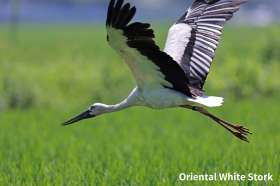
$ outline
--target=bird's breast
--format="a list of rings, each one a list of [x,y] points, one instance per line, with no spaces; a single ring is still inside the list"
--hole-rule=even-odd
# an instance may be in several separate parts
[[[146,90],[148,89],[142,89],[140,93],[140,98],[143,105],[152,108],[157,109],[161,109],[175,107],[186,104],[188,99],[185,95],[176,91],[169,89],[165,88],[162,88],[158,89],[152,89]]]

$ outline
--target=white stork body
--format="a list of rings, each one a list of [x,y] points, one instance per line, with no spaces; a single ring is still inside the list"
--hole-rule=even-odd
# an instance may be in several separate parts
[[[191,109],[209,117],[225,128],[240,139],[247,141],[247,137],[249,130],[241,126],[236,126],[209,113],[204,107],[216,107],[221,106],[223,102],[223,98],[217,97],[208,97],[204,94],[203,87],[211,66],[222,32],[223,26],[233,15],[246,0],[194,0],[193,4],[185,13],[169,30],[165,48],[162,52],[155,42],[153,30],[150,28],[150,24],[137,22],[130,23],[136,12],[136,7],[131,7],[129,3],[124,4],[124,0],[111,0],[109,6],[106,24],[107,32],[107,40],[110,46],[122,57],[134,76],[137,85],[126,99],[120,103],[115,105],[107,105],[99,103],[93,105],[86,111],[63,124],[68,125],[84,119],[91,118],[106,113],[116,112],[132,106],[144,106],[156,109],[161,109],[175,107],[181,107]]]
[[[123,100],[120,104],[112,105],[107,105],[107,109],[111,112],[117,111],[126,108],[134,106],[143,106],[155,109],[163,109],[168,108],[177,107],[181,105],[194,104],[193,102],[187,100],[189,99],[184,95],[171,90],[165,89],[161,89],[147,90],[136,87],[125,100]]]
[[[152,89],[149,87],[145,87],[145,86],[142,88],[136,87],[127,98],[122,102],[126,104],[126,107],[137,106],[144,106],[155,109],[163,109],[175,107],[188,105],[189,106],[196,106],[217,107],[221,106],[223,102],[223,98],[217,97],[212,97],[214,96],[208,97],[207,96],[201,97],[191,98],[179,92],[170,89],[164,88],[156,88]],[[113,107],[117,108],[117,105]]]

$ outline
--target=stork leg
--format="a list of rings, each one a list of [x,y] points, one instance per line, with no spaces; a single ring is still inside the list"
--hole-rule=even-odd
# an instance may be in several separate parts
[[[239,125],[235,125],[216,116],[208,112],[205,108],[201,107],[191,106],[181,106],[184,108],[190,109],[194,111],[198,112],[208,117],[213,120],[217,123],[223,127],[235,136],[240,139],[244,141],[249,142],[247,135],[252,134],[248,129],[244,127]]]

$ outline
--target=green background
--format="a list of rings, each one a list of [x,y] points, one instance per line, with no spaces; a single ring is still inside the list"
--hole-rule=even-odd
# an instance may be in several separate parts
[[[250,144],[240,141],[208,119],[190,111],[178,108],[158,111],[139,107],[85,121],[71,127],[61,127],[61,123],[70,117],[82,111],[94,102],[116,103],[126,97],[134,86],[134,80],[127,67],[120,58],[106,43],[106,33],[103,25],[93,26],[80,25],[76,26],[21,26],[16,36],[3,24],[0,29],[0,185],[141,185],[258,185],[264,185],[264,182],[221,183],[183,182],[178,181],[179,174],[192,172],[198,174],[220,172],[237,172],[241,174],[255,173],[264,174],[269,172],[274,175],[274,181],[266,184],[271,185],[279,185],[280,161],[280,134],[279,103],[280,47],[279,26],[261,27],[227,27],[219,48],[205,88],[207,95],[225,96],[225,106],[211,110],[212,112],[233,122],[240,123],[251,129],[254,134],[250,137]],[[163,24],[154,26],[159,45],[163,48],[168,26]]]

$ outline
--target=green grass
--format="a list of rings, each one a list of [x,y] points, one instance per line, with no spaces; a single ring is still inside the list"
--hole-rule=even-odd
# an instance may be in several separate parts
[[[178,175],[183,172],[206,173],[222,172],[257,173],[262,174],[270,172],[274,175],[274,181],[267,185],[279,185],[280,165],[280,148],[278,144],[280,140],[279,97],[279,61],[278,26],[266,28],[227,28],[210,75],[205,88],[210,95],[221,95],[226,97],[225,107],[210,111],[233,122],[240,122],[253,131],[249,144],[238,140],[219,126],[208,119],[190,111],[179,109],[156,111],[139,107],[89,120],[74,126],[62,127],[60,123],[87,107],[93,102],[115,103],[125,97],[134,86],[133,79],[125,65],[106,43],[104,29],[100,27],[64,27],[22,27],[19,33],[17,42],[10,42],[8,31],[5,27],[0,28],[0,111],[0,172],[0,185],[141,185],[222,185],[229,184],[224,182],[204,183],[178,182]],[[163,46],[166,33],[166,26],[156,26],[158,43]],[[244,182],[239,184],[231,182],[230,185],[263,185],[266,183]],[[272,37],[276,39],[270,44]]]
[[[222,128],[197,114],[180,109],[174,109],[162,111],[154,111],[149,109],[137,108],[97,118],[91,121],[86,121],[78,125],[64,128],[58,124],[68,116],[68,110],[57,112],[41,110],[37,111],[17,112],[5,112],[0,115],[1,130],[0,135],[0,185],[12,184],[17,185],[129,185],[181,185],[178,179],[179,173],[184,172],[204,173],[225,172],[237,172],[245,174],[252,172],[262,174],[269,172],[274,175],[274,184],[278,186],[280,169],[279,164],[280,159],[279,134],[280,129],[279,118],[275,117],[279,114],[279,107],[275,104],[275,100],[267,100],[255,102],[247,101],[227,103],[224,108],[218,109],[216,113],[232,121],[242,122],[253,131],[249,144],[238,140]],[[256,183],[245,182],[240,185],[255,185]],[[262,105],[261,108],[256,109],[257,104]],[[213,185],[213,183],[203,183],[203,185]],[[217,183],[214,185],[225,185],[225,183]]]

